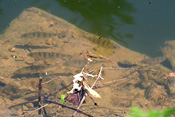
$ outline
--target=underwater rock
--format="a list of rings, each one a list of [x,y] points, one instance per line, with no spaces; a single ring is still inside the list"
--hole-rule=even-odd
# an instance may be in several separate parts
[[[142,61],[140,62],[142,63],[150,65],[153,65],[163,63],[161,62],[165,61],[166,57],[164,55],[163,57],[149,58]]]
[[[166,41],[165,44],[164,48],[162,49],[163,53],[169,61],[172,67],[172,70],[175,71],[175,41]]]

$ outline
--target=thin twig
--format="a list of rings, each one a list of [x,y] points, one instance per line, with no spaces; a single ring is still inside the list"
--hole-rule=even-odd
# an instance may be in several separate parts
[[[99,79],[100,77],[101,79],[101,74],[103,67],[101,67],[97,78],[91,87],[92,89],[94,87],[96,83]]]
[[[63,108],[67,108],[75,111],[85,115],[89,117],[93,117],[93,116],[86,113],[82,111],[72,107],[67,106],[63,104],[53,101],[47,100],[47,102],[59,105],[63,107]]]
[[[34,113],[36,111],[38,111],[42,109],[43,108],[44,108],[50,104],[51,103],[48,103],[44,105],[39,108],[36,109],[32,111],[24,111],[22,114],[22,115],[27,114],[28,115]]]
[[[40,108],[41,107],[41,95],[42,83],[41,85],[42,81],[42,77],[40,77],[39,80],[38,95],[38,107]],[[40,109],[38,111],[39,116],[41,113],[41,109]]]
[[[91,96],[87,90],[85,90],[85,91],[93,102],[95,106],[98,106],[93,97]]]
[[[83,69],[86,69],[88,65],[89,65],[91,61],[89,59],[86,65],[85,65]]]
[[[121,79],[111,81],[104,83],[99,84],[94,86],[93,88],[98,88],[112,84],[116,84],[115,83],[120,81],[123,80],[128,79],[126,77]]]
[[[48,83],[61,77],[59,76],[55,78],[50,80],[43,83],[41,84],[43,85]]]
[[[38,102],[38,99],[36,99],[31,101],[27,101],[14,105],[13,105],[7,108],[9,109],[14,108],[12,107],[19,106],[24,104],[31,103]]]

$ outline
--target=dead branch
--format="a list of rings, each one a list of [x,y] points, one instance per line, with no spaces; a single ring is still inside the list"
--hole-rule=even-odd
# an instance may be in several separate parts
[[[42,81],[42,77],[40,77],[39,80],[38,95],[38,107],[40,108],[41,107],[41,94],[42,84],[41,86]],[[41,113],[41,109],[40,109],[38,111],[39,116]]]

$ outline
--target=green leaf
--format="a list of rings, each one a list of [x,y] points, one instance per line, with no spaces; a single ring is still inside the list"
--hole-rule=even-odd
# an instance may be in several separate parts
[[[127,114],[126,117],[147,117],[147,114],[142,110],[136,107],[131,107],[130,110],[134,113],[130,114]]]
[[[61,95],[61,99],[63,104],[65,103],[65,99],[64,101],[65,98],[65,95]]]
[[[148,113],[148,117],[162,117],[162,112],[160,111],[150,110]]]
[[[175,109],[173,108],[169,109],[167,109],[163,111],[163,116],[161,117],[168,117],[174,113],[175,113]]]

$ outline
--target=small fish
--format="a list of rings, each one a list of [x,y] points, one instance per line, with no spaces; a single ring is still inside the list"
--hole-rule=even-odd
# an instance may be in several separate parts
[[[166,60],[166,57],[164,55],[163,57],[159,57],[146,59],[140,62],[142,63],[149,64],[147,65],[152,65],[159,64]]]
[[[87,64],[87,59],[83,59],[81,60],[77,59],[75,60],[65,61],[67,62],[63,63],[64,66],[69,67],[80,68],[84,67],[85,64]],[[95,64],[104,63],[104,61],[95,61],[95,60],[90,64]]]
[[[50,47],[46,46],[39,46],[24,44],[26,45],[16,45],[13,47],[20,49],[26,49],[24,50],[29,49],[46,49]]]
[[[38,32],[34,32],[32,33],[27,33],[22,35],[21,37],[24,38],[35,38],[44,39],[58,37],[59,39],[64,38],[65,38],[65,34],[61,33],[52,33]]]
[[[34,65],[36,66],[29,66],[21,68],[15,71],[14,74],[23,74],[32,73],[36,73],[43,70],[49,66],[43,65],[36,65],[38,66]]]
[[[10,78],[24,78],[22,77],[29,78],[37,78],[41,76],[44,76],[48,78],[48,77],[52,77],[51,78],[53,77],[62,76],[71,76],[74,74],[68,73],[63,73],[49,74],[49,75],[45,72],[38,72],[34,73],[36,72],[32,73],[16,73],[18,72],[14,73],[12,77]]]
[[[120,66],[118,67],[127,68],[136,67],[138,65],[130,63],[126,61],[127,62],[120,62],[116,63]]]
[[[92,37],[93,38],[87,37],[83,37],[87,39],[93,43],[94,43],[102,47],[107,48],[112,48],[110,49],[118,48],[116,49],[121,48],[117,45],[113,43],[115,42],[113,42],[109,39],[102,37],[96,38],[95,36],[94,38]]]
[[[25,78],[23,77],[28,78],[39,78],[40,76],[44,76],[46,74],[44,73],[28,73],[20,74],[22,73],[18,74],[20,73],[14,73],[12,77],[10,78]]]
[[[59,58],[68,57],[66,58],[71,58],[71,56],[70,55],[60,54],[62,53],[50,52],[35,52],[33,53],[29,53],[28,56],[33,57],[35,59],[47,59],[51,58],[49,59]]]

